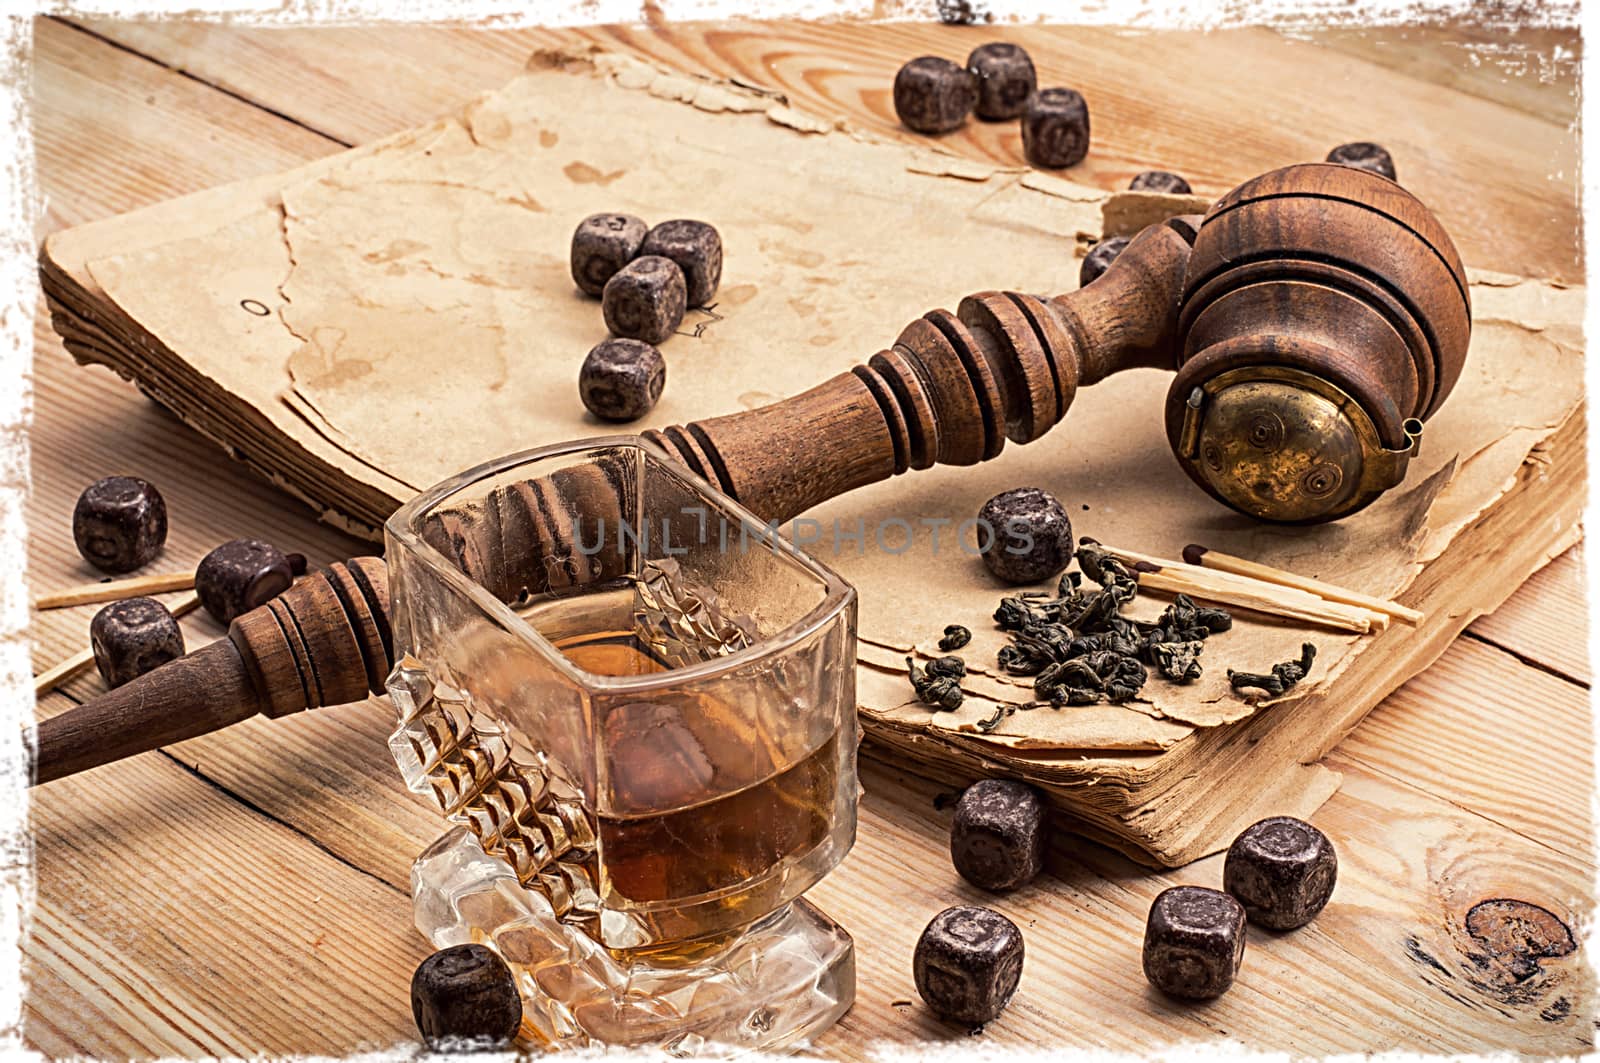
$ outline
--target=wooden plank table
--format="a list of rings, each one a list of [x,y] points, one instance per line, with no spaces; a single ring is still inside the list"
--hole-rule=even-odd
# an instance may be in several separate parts
[[[1184,1039],[1225,1037],[1301,1055],[1379,1049],[1577,1053],[1592,1046],[1594,995],[1574,933],[1592,909],[1591,740],[1583,562],[1576,549],[1554,562],[1370,716],[1329,758],[1346,783],[1317,819],[1341,848],[1337,899],[1312,927],[1283,937],[1252,932],[1244,977],[1229,996],[1203,1007],[1177,1006],[1146,989],[1137,960],[1143,917],[1153,895],[1174,882],[1216,884],[1220,858],[1155,875],[1091,844],[1062,840],[1043,881],[994,903],[1025,928],[1029,956],[1021,993],[984,1043],[1146,1050]],[[427,947],[409,927],[408,862],[441,828],[435,814],[401,788],[384,744],[390,710],[378,700],[269,724],[259,720],[54,784],[34,795],[38,901],[28,939],[24,1038],[44,1054],[114,1057],[345,1053],[411,1039],[407,981]],[[592,41],[679,68],[758,82],[892,136],[887,87],[900,59],[932,51],[958,56],[997,30],[839,24],[498,32],[410,27],[282,31],[154,22],[73,24],[37,22],[34,121],[48,228],[75,224],[218,183],[277,170],[419,122],[513,76],[534,47]],[[1142,167],[1173,168],[1214,194],[1247,175],[1364,135],[1390,142],[1405,180],[1441,211],[1469,262],[1543,276],[1578,278],[1572,62],[1524,62],[1522,75],[1471,58],[1472,29],[1354,32],[1291,41],[1264,30],[1189,36],[1032,28],[1003,34],[1029,46],[1047,82],[1072,77],[1096,103],[1096,150],[1080,175],[1113,188]],[[72,550],[67,518],[81,486],[112,471],[147,475],[167,494],[173,531],[158,570],[182,569],[223,538],[259,534],[322,563],[365,549],[223,461],[214,449],[106,372],[74,368],[41,314],[36,330],[30,578],[35,593],[94,578]],[[875,1041],[965,1039],[915,1005],[908,958],[921,923],[946,904],[982,900],[950,872],[937,786],[865,760],[859,844],[812,896],[857,936],[860,991],[855,1009],[817,1045],[828,1056],[867,1058]],[[93,606],[35,615],[36,671],[81,648]],[[981,158],[1015,155],[1014,129],[973,125],[947,143]],[[1511,42],[1528,56],[1576,54],[1576,34],[1539,30]],[[42,700],[44,717],[100,689],[91,674]],[[221,633],[199,613],[184,623],[192,647]],[[1261,120],[1272,100],[1287,112]]]

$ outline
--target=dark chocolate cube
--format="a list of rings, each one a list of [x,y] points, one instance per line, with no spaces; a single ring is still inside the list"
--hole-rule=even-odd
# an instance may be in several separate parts
[[[666,367],[660,351],[652,345],[633,339],[611,338],[597,345],[589,352],[580,370],[579,383],[580,396],[585,407],[599,419],[614,422],[630,422],[649,412],[658,400],[664,386]]]
[[[1164,891],[1154,900],[1148,918],[1143,948],[1143,967],[1147,978],[1156,988],[1172,996],[1187,999],[1208,999],[1222,995],[1233,983],[1242,962],[1245,945],[1245,910],[1234,898],[1220,891],[1194,886],[1175,886]]]
[[[1084,258],[1080,268],[1080,287],[1086,286],[1103,274],[1110,266],[1115,259],[1131,243],[1127,236],[1116,236],[1103,239],[1096,243]]]
[[[1090,124],[1089,111],[1084,97],[1076,90],[1065,88],[1052,88],[1037,92],[1028,98],[1021,117],[1021,131],[1025,157],[1032,166],[1049,169],[1062,168],[1075,165],[1085,157],[1090,145]]]
[[[936,134],[949,132],[961,126],[977,105],[979,92],[977,79],[972,72],[943,57],[923,56],[906,62],[897,73],[893,87],[893,102],[898,118],[909,128],[919,133]]]
[[[923,932],[915,949],[913,971],[918,992],[935,1013],[947,1020],[975,1025],[994,1021],[1008,1004],[1020,981],[1024,957],[1022,933],[1009,919],[987,908],[975,906],[951,907],[936,915]]]
[[[990,572],[1003,581],[1014,584],[1035,583],[1055,576],[1068,566],[1075,554],[1070,519],[1061,503],[1047,492],[1030,486],[1005,491],[990,499],[979,511],[981,547],[982,529],[986,526],[990,539],[981,557]]]
[[[411,991],[414,1018],[427,1047],[433,1051],[470,1048],[496,1050],[510,1046],[520,1028],[523,1004],[511,969],[497,953],[482,944],[456,945],[432,954],[419,965],[413,977]]]
[[[1017,118],[1022,112],[1028,98],[1036,89],[1035,69],[1027,52],[1017,45],[1005,42],[991,42],[978,47],[969,54],[966,67],[975,77],[977,85],[976,115],[985,120],[1007,120]]]
[[[1179,175],[1168,171],[1148,170],[1137,174],[1130,182],[1129,189],[1133,191],[1157,192],[1174,195],[1188,195],[1193,191],[1187,181]]]
[[[1328,153],[1325,161],[1368,170],[1392,180],[1397,180],[1393,159],[1388,151],[1378,144],[1370,142],[1353,142],[1337,146]]]
[[[1337,857],[1331,841],[1318,829],[1294,817],[1272,817],[1256,823],[1240,834],[1229,848],[1224,864],[1224,888],[1242,904],[1251,923],[1279,931],[1304,926],[1321,911],[1331,897],[1337,877]]]
[[[719,231],[708,223],[687,219],[674,219],[659,224],[649,231],[639,252],[641,256],[652,255],[668,258],[678,265],[684,276],[687,306],[697,307],[710,304],[720,284],[723,264],[723,250]]]
[[[270,544],[260,540],[241,537],[220,545],[205,556],[196,569],[195,590],[203,606],[220,624],[227,626],[237,617],[262,605],[290,587],[294,581],[293,565],[287,556]]]
[[[1047,805],[1037,789],[1015,780],[993,779],[980,781],[967,788],[957,805],[950,836],[952,863],[964,879],[981,888],[998,892],[1014,889],[1032,880],[1042,870],[1048,834]]]
[[[687,307],[687,286],[681,267],[667,257],[655,255],[642,255],[619,271],[606,283],[602,295],[602,312],[607,327],[616,336],[658,345],[671,336],[681,322]]]
[[[644,221],[633,215],[617,213],[602,213],[586,217],[576,229],[571,242],[570,267],[573,278],[580,290],[592,296],[600,296],[608,280],[641,253],[641,246],[649,230]]]
[[[136,597],[111,603],[97,612],[90,624],[91,646],[98,671],[108,686],[114,688],[183,655],[185,650],[184,638],[175,618],[165,605],[149,597]]]
[[[138,477],[113,476],[99,480],[84,490],[75,505],[72,524],[75,543],[82,557],[97,568],[108,573],[126,573],[143,566],[160,552],[167,534],[167,515],[164,500],[155,486]]]

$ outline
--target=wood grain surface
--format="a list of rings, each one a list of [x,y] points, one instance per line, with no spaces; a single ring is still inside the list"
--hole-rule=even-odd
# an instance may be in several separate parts
[[[1138,972],[1139,937],[1150,898],[1173,882],[1216,884],[1220,857],[1155,875],[1089,843],[1063,838],[1040,882],[996,903],[1023,927],[1030,951],[1021,992],[983,1044],[1100,1046],[1138,1053],[1187,1039],[1233,1037],[1255,1048],[1310,1054],[1391,1049],[1577,1054],[1592,1046],[1594,996],[1584,959],[1569,940],[1593,910],[1588,622],[1580,557],[1569,552],[1374,712],[1328,759],[1346,783],[1318,817],[1343,861],[1335,903],[1308,929],[1277,937],[1252,932],[1243,977],[1228,997],[1196,1008],[1155,997]],[[408,863],[442,827],[435,813],[401,787],[384,743],[391,711],[377,700],[273,721],[262,719],[47,786],[34,796],[38,902],[26,943],[25,1040],[49,1056],[135,1057],[343,1053],[412,1039],[406,984],[427,946],[409,927]],[[983,32],[910,25],[631,28],[564,34],[427,29],[269,30],[167,23],[69,25],[37,23],[34,118],[47,229],[76,224],[228,180],[267,173],[412,124],[505,80],[535,46],[599,39],[680,67],[769,84],[887,132],[887,77],[902,58],[933,51],[962,54]],[[1562,97],[1519,75],[1505,94],[1457,48],[1410,63],[1399,57],[1442,40],[1287,41],[1265,30],[1189,37],[1035,29],[1010,31],[1057,77],[1082,69],[1105,94],[1093,176],[1111,185],[1148,166],[1184,171],[1201,191],[1219,192],[1241,176],[1374,131],[1353,99],[1412,116],[1390,140],[1400,167],[1456,204],[1442,211],[1469,262],[1557,277],[1578,271],[1570,139]],[[105,371],[75,368],[40,316],[37,326],[29,574],[34,594],[91,580],[66,531],[73,499],[90,479],[117,471],[148,476],[166,493],[173,531],[156,570],[180,571],[225,537],[253,533],[324,565],[360,547],[216,456],[214,450]],[[845,863],[810,895],[856,935],[859,1002],[816,1046],[830,1057],[868,1059],[877,1040],[969,1041],[916,1004],[908,957],[922,922],[947,904],[981,899],[950,872],[935,787],[866,760],[859,841]],[[36,670],[79,649],[95,606],[35,613]],[[950,145],[982,158],[1006,150],[1007,130],[971,127]],[[100,689],[91,673],[40,703],[46,717]],[[1283,73],[1345,87],[1314,103],[1282,90]],[[200,612],[183,623],[192,646],[222,633]],[[1298,110],[1281,121],[1262,120],[1262,100]]]
[[[890,94],[894,71],[909,57],[933,53],[960,59],[978,43],[1000,37],[1026,45],[1043,84],[1079,87],[1091,106],[1093,142],[1089,158],[1069,171],[1072,180],[1118,190],[1142,169],[1163,168],[1184,174],[1197,193],[1218,196],[1249,177],[1293,162],[1321,160],[1335,144],[1375,139],[1390,147],[1401,181],[1439,215],[1469,265],[1581,283],[1573,60],[1527,63],[1520,74],[1482,58],[1466,44],[1487,45],[1479,30],[1459,29],[1455,48],[1429,33],[1411,39],[1405,30],[1340,31],[1335,48],[1261,29],[1156,34],[1081,27],[998,28],[859,23],[634,26],[555,31],[492,32],[415,26],[256,31],[224,25],[147,22],[87,27],[125,46],[348,145],[368,141],[435,117],[518,73],[533,50],[586,44],[621,50],[675,70],[728,78],[780,91],[797,107],[842,119],[874,134],[926,145],[894,118]],[[937,142],[944,148],[991,162],[1021,164],[1020,134],[1013,123],[972,122]],[[1540,43],[1576,57],[1577,36]],[[1442,88],[1445,71],[1472,92]]]

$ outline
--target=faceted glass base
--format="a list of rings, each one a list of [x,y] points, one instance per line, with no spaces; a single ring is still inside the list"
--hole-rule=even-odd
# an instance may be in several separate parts
[[[728,938],[644,953],[607,950],[581,931],[558,922],[544,897],[522,888],[508,864],[487,855],[469,831],[457,827],[418,856],[411,873],[416,925],[437,949],[474,941],[496,948],[516,975],[524,1004],[522,1047],[654,1046],[680,1057],[721,1058],[790,1046],[832,1025],[854,1000],[854,945],[848,933],[803,899],[792,902]]]

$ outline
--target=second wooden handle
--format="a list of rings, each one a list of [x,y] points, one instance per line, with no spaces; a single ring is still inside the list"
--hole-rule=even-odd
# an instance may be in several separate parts
[[[381,691],[392,664],[387,570],[381,558],[364,556],[309,575],[274,600],[236,619],[226,637],[39,724],[26,743],[35,750],[35,782],[46,782],[131,755],[220,729],[259,713],[274,717],[300,710],[350,702]]]

